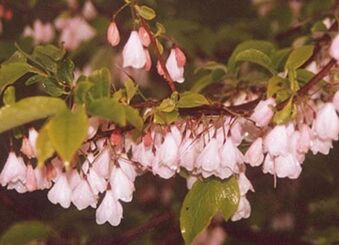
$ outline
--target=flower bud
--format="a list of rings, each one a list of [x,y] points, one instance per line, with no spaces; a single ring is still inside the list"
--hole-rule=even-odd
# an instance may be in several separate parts
[[[119,44],[120,40],[120,36],[119,31],[115,22],[113,21],[112,21],[109,26],[107,32],[107,39],[108,41],[113,47]]]

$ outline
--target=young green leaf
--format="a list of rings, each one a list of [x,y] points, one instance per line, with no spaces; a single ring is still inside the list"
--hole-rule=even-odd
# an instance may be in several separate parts
[[[145,19],[147,20],[151,20],[155,18],[156,16],[156,15],[155,11],[151,8],[145,5],[140,6],[136,5],[135,4],[135,8],[139,15]]]
[[[5,87],[15,82],[16,81],[31,70],[31,69],[30,65],[25,62],[17,62],[13,63],[3,64],[0,67],[0,92],[2,92]]]
[[[128,79],[124,82],[125,90],[126,88],[127,99],[127,103],[131,103],[130,102],[137,92],[138,91],[138,87],[134,82],[132,79]]]
[[[177,104],[177,107],[180,108],[191,108],[209,104],[208,100],[202,95],[198,93],[190,92],[185,92],[180,95],[180,98]]]
[[[86,138],[87,134],[88,126],[88,120],[84,108],[80,106],[81,107],[77,107],[76,111],[72,112],[68,109],[53,118],[48,124],[48,136],[51,142],[53,147],[65,162],[66,166],[69,164],[73,157],[76,152]]]
[[[293,50],[290,54],[286,62],[285,67],[286,70],[294,69],[295,70],[302,66],[312,55],[313,54],[314,46],[310,45],[306,45]]]
[[[261,51],[256,49],[247,49],[237,54],[237,55],[235,58],[235,62],[249,62],[257,64],[265,68],[272,74],[276,74],[275,68],[270,57]]]
[[[65,49],[62,49],[50,44],[46,45],[40,45],[35,47],[34,52],[43,54],[47,56],[53,60],[55,61],[59,61],[64,57],[66,53]]]
[[[118,102],[112,98],[102,98],[93,101],[89,104],[88,109],[91,114],[110,120],[115,123],[116,123],[121,126],[126,126],[126,122],[127,122],[125,109],[124,105]]]
[[[171,111],[175,110],[176,105],[175,101],[169,98],[166,99],[165,98],[157,108],[158,111],[165,112],[173,112]]]
[[[178,118],[180,115],[178,111],[177,110],[173,110],[175,111],[167,112],[156,111],[154,115],[154,123],[162,125],[174,123]]]
[[[50,116],[55,115],[63,111],[67,108],[65,103],[62,99],[40,96],[39,96],[23,99],[18,102],[11,105],[5,106],[0,109],[0,133],[5,131],[39,119],[45,118]]]
[[[93,98],[98,98],[109,97],[111,92],[111,88],[112,82],[111,75],[110,71],[106,68],[102,68],[104,69],[97,70],[92,73],[88,78],[94,85],[91,89],[91,93],[93,96]]]
[[[143,129],[144,123],[144,122],[138,111],[130,106],[125,105],[124,108],[126,116],[126,119],[129,124],[133,126],[138,130],[140,131]]]
[[[207,227],[214,216],[218,211],[221,211],[226,221],[232,216],[237,209],[240,197],[238,184],[234,177],[224,181],[217,179],[208,179],[203,182],[199,181],[196,182],[186,196],[181,208],[180,215],[180,226],[182,234],[186,244],[191,244],[195,237]]]

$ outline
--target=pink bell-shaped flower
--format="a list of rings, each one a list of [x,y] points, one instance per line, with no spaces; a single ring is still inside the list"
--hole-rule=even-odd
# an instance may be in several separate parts
[[[62,173],[58,178],[53,186],[48,193],[47,198],[54,204],[58,204],[58,203],[64,208],[69,208],[71,204],[72,191],[67,179],[66,174]]]
[[[146,63],[146,57],[143,46],[137,31],[132,31],[128,40],[123,50],[123,67],[132,67],[136,69],[139,69],[144,67]]]
[[[275,106],[275,100],[272,98],[268,98],[267,100],[261,101],[258,104],[255,108],[253,113],[250,118],[250,119],[254,121],[258,127],[263,127],[267,126],[270,122],[273,116],[274,112],[272,109],[273,106]]]
[[[288,136],[286,128],[284,125],[277,125],[265,136],[264,141],[264,147],[266,151],[268,151],[271,156],[286,155],[288,151]]]
[[[111,190],[107,190],[105,196],[100,205],[97,209],[96,212],[96,223],[100,225],[106,223],[104,222],[109,222],[112,226],[116,226],[120,224],[123,214],[123,210],[121,205],[119,201],[116,199]]]
[[[122,170],[120,167],[114,167],[111,173],[110,182],[113,194],[116,199],[125,202],[129,202],[132,200],[134,189],[135,191],[134,184]]]
[[[219,167],[221,163],[221,158],[219,154],[219,146],[217,140],[213,137],[207,144],[197,158],[196,161],[199,166],[201,166],[202,171],[211,172],[216,171]]]
[[[8,183],[20,181],[20,182],[25,183],[26,181],[26,166],[23,161],[22,157],[17,157],[14,152],[10,152],[4,167],[0,175],[0,182],[2,186],[6,186]]]
[[[95,170],[91,168],[89,171],[88,175],[87,173],[87,178],[89,185],[90,185],[94,195],[99,195],[97,194],[102,193],[106,190],[107,186],[107,183],[105,179],[101,176],[98,175]]]
[[[31,192],[37,190],[37,182],[34,170],[31,164],[28,164],[26,174],[26,187],[29,192]]]
[[[264,159],[263,148],[263,141],[261,137],[259,137],[253,142],[246,152],[245,155],[244,159],[246,163],[249,163],[252,167],[259,166],[261,165]]]
[[[88,207],[89,206],[93,206],[91,207],[96,208],[97,200],[96,196],[94,195],[90,186],[87,180],[83,178],[82,178],[80,182],[74,190],[73,190],[71,199],[73,204],[75,205],[78,210],[82,210]]]
[[[243,218],[248,218],[250,215],[251,211],[251,207],[249,202],[245,196],[241,196],[240,198],[239,205],[237,210],[233,215],[231,219],[233,221],[237,221]]]

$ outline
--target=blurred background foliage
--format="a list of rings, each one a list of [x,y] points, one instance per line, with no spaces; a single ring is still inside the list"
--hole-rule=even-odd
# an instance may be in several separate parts
[[[236,45],[245,40],[256,39],[272,41],[278,48],[288,47],[301,38],[311,37],[314,24],[333,14],[333,10],[337,2],[333,0],[222,0],[193,0],[189,1],[173,0],[145,0],[144,3],[154,8],[157,13],[157,20],[165,26],[169,35],[186,51],[190,66],[185,70],[187,82],[181,86],[188,87],[200,77],[192,71],[207,61],[213,60],[225,64]],[[45,191],[27,194],[20,194],[0,188],[0,232],[6,236],[15,236],[19,244],[23,244],[27,236],[47,237],[48,244],[183,244],[178,223],[179,209],[186,192],[184,179],[178,177],[167,181],[147,174],[137,179],[133,203],[124,204],[124,218],[120,227],[100,226],[95,223],[93,208],[79,212],[73,207],[66,210],[49,202]],[[273,176],[263,175],[260,169],[250,169],[248,174],[256,191],[248,196],[253,209],[250,219],[232,223],[222,223],[226,233],[226,244],[339,244],[339,146],[337,143],[329,156],[309,156],[304,164],[302,176],[296,180],[279,179],[275,189]],[[0,62],[9,57],[15,50],[15,41],[25,50],[30,51],[33,47],[33,40],[22,35],[25,26],[30,25],[37,19],[47,22],[54,22],[55,18],[61,15],[74,15],[81,14],[81,7],[85,1],[79,1],[79,8],[69,9],[66,0],[2,0],[0,2],[13,11],[13,18],[9,20],[2,20],[3,30],[0,36]],[[117,69],[114,65],[131,29],[130,12],[125,10],[118,18],[117,22],[122,32],[122,42],[118,48],[113,49],[106,41],[106,30],[113,12],[122,5],[124,1],[102,0],[91,0],[100,14],[88,23],[96,29],[97,35],[69,54],[80,71],[89,65],[93,69],[106,66],[113,71],[118,84]],[[145,88],[147,94],[156,97],[168,93],[166,85],[157,74],[153,71]],[[7,156],[8,147],[3,139],[0,148],[2,164]],[[23,91],[19,96],[24,97],[36,90],[35,86],[16,91]],[[217,219],[212,223],[210,229],[221,222]],[[56,38],[53,44],[59,44]]]

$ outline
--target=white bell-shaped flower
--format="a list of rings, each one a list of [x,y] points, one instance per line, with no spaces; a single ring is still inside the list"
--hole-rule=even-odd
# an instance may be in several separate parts
[[[91,206],[96,209],[97,199],[92,190],[87,180],[83,178],[82,178],[80,182],[74,190],[73,190],[71,199],[73,204],[75,205],[78,210],[82,210],[88,207],[89,206]]]
[[[263,163],[264,158],[263,149],[263,141],[261,137],[259,137],[253,142],[246,152],[244,158],[245,162],[251,165],[252,167],[259,166]]]
[[[197,164],[202,167],[202,171],[211,172],[216,171],[219,167],[221,163],[221,158],[219,152],[219,146],[217,140],[213,137],[207,144],[200,154],[199,155],[196,160]]]
[[[3,169],[0,175],[0,182],[2,186],[6,186],[9,182],[14,182],[21,181],[24,185],[26,181],[26,165],[25,165],[23,160],[21,157],[17,157],[15,153],[14,152],[10,152],[7,159]]]
[[[264,141],[264,147],[266,151],[268,151],[271,156],[286,155],[288,152],[288,137],[286,127],[283,125],[277,125],[265,136]]]
[[[128,40],[123,50],[123,67],[132,67],[136,69],[139,69],[144,67],[146,63],[146,56],[144,51],[143,46],[137,31],[132,31]]]
[[[334,140],[338,140],[339,130],[339,119],[334,106],[332,103],[326,103],[317,113],[316,119],[315,119],[314,123],[315,131],[319,138],[323,139],[324,140],[330,139]]]
[[[58,204],[58,203],[64,208],[69,208],[71,203],[72,192],[71,188],[69,184],[65,173],[62,173],[58,178],[53,186],[48,193],[47,198],[54,204]]]
[[[96,212],[96,223],[100,225],[106,223],[104,222],[109,222],[112,226],[116,226],[120,224],[123,215],[123,211],[122,206],[118,200],[116,199],[111,190],[108,190],[105,195],[105,196],[100,205],[97,209]]]
[[[122,169],[118,167],[114,167],[111,173],[110,182],[113,194],[117,200],[120,200],[124,202],[129,202],[132,200],[134,189],[135,191],[134,184],[122,170]]]
[[[251,207],[249,202],[245,196],[241,196],[240,198],[239,205],[237,210],[233,215],[231,219],[233,221],[237,221],[243,218],[248,218],[250,216],[251,212]]]
[[[250,118],[250,119],[254,121],[258,127],[264,127],[268,125],[272,118],[274,113],[272,107],[275,106],[275,100],[272,98],[268,98],[267,100],[261,101],[258,104],[255,108],[253,113]]]
[[[166,62],[166,67],[172,80],[177,82],[179,83],[183,83],[184,81],[184,67],[180,66],[179,65],[177,60],[176,55],[175,49],[172,49],[168,58]]]

